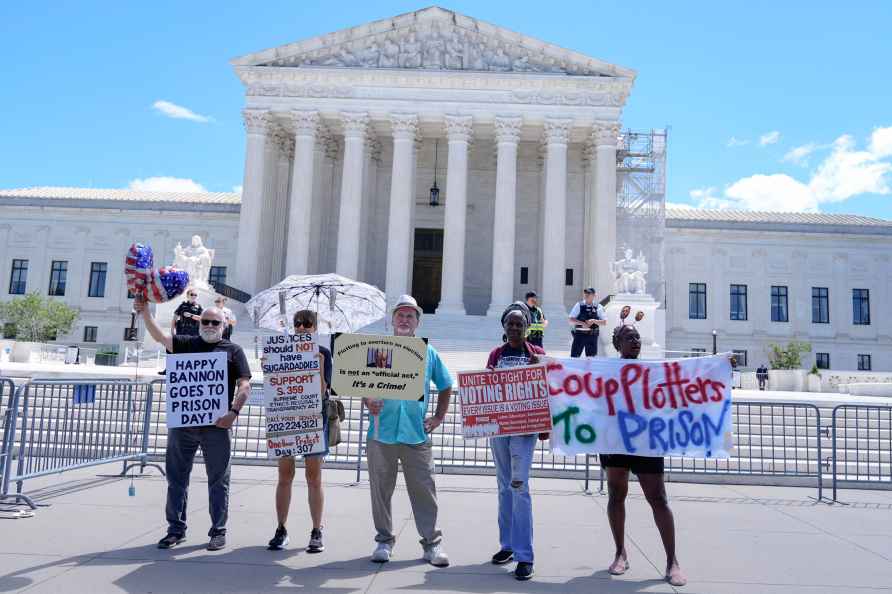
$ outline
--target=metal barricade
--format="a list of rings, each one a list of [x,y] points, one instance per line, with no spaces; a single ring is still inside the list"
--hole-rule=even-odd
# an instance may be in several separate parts
[[[84,381],[58,380],[34,380],[19,387],[10,406],[8,431],[13,437],[11,447],[18,443],[18,457],[16,463],[8,462],[0,491],[3,498],[21,501],[34,508],[35,504],[22,490],[24,480],[114,462],[123,462],[122,476],[133,466],[145,467],[148,435],[147,413],[151,408],[151,393],[145,385],[127,381],[88,380]],[[16,483],[16,493],[10,493],[11,483]]]
[[[0,486],[2,486],[8,463],[13,459],[13,448],[15,427],[12,421],[11,416],[15,410],[13,406],[13,402],[15,395],[15,385],[12,379],[0,377]],[[2,491],[0,491],[0,501],[2,501]]]
[[[833,486],[833,501],[838,502],[838,489],[846,487],[863,488],[892,488],[892,406],[863,405],[859,404],[845,404],[834,407],[832,416]]]

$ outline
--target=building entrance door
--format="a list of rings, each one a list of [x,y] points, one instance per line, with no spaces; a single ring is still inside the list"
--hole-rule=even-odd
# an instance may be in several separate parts
[[[443,250],[443,229],[425,229],[417,228],[415,232],[412,286],[412,294],[425,313],[434,313],[440,300]]]

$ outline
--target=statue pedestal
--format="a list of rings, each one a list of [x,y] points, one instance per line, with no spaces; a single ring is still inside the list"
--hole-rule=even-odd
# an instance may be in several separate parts
[[[632,309],[626,320],[626,324],[633,324],[638,330],[642,340],[641,358],[654,359],[660,359],[665,358],[665,310],[659,309],[660,303],[647,294],[620,294],[612,296],[605,308],[607,323],[601,330],[599,335],[600,345],[599,352],[610,357],[619,357],[618,353],[613,347],[612,343],[613,329],[621,324],[620,313],[623,307],[627,305]],[[634,322],[635,314],[641,310],[644,314],[644,319],[639,322]]]

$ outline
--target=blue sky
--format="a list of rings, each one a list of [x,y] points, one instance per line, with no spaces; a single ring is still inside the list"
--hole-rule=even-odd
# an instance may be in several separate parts
[[[515,1],[453,1],[444,7],[639,71],[625,114],[624,125],[637,129],[670,126],[667,201],[701,206],[859,213],[892,219],[892,50],[892,2],[547,2]],[[211,191],[229,191],[242,182],[244,134],[240,116],[244,92],[227,61],[233,57],[427,6],[417,2],[310,2],[306,1],[214,2],[153,1],[149,2],[5,2],[0,5],[0,50],[6,58],[1,96],[0,188],[46,185],[109,187],[155,187],[159,178],[177,178],[177,188],[196,184]],[[208,121],[168,116],[182,106]]]

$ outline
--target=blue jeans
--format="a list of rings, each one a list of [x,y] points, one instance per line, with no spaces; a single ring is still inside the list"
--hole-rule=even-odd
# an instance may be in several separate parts
[[[533,551],[532,547],[533,529],[531,497],[529,490],[529,478],[532,459],[538,436],[533,434],[490,438],[490,444],[496,466],[498,489],[498,517],[500,546],[502,550],[513,551],[515,561],[533,563]]]
[[[188,488],[195,455],[199,446],[202,450],[208,481],[209,509],[211,520],[211,526],[208,535],[225,534],[228,516],[231,438],[229,430],[211,426],[168,429],[165,465],[168,485],[166,507],[166,516],[169,534],[185,535],[186,531]]]

